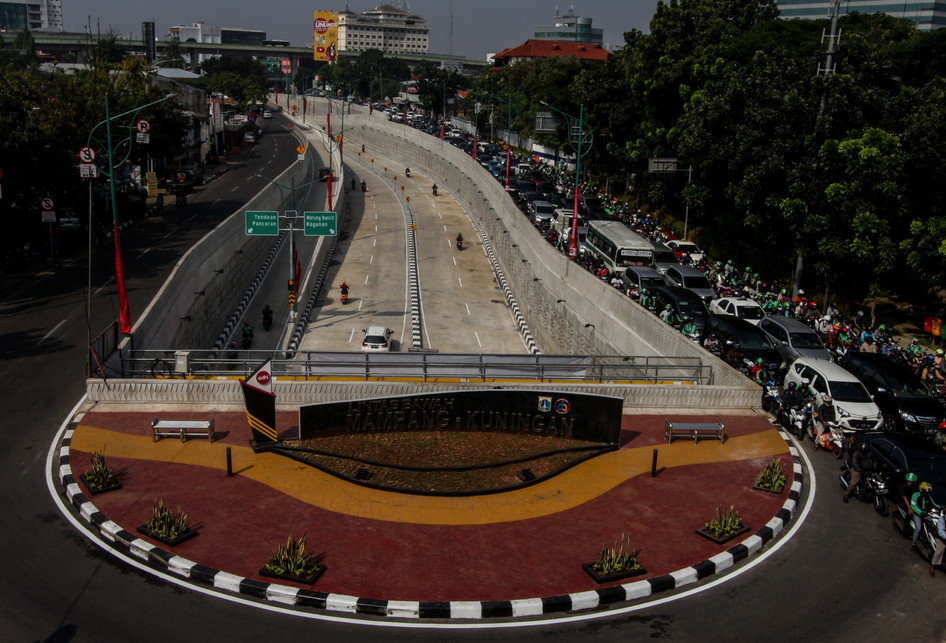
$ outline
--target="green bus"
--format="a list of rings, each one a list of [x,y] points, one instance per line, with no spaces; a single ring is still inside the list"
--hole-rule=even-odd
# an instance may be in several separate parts
[[[602,259],[609,270],[614,271],[622,271],[630,266],[653,266],[654,252],[654,247],[652,243],[642,236],[632,231],[623,223],[619,221],[593,220],[588,222],[588,227],[584,242],[585,250],[596,254]]]

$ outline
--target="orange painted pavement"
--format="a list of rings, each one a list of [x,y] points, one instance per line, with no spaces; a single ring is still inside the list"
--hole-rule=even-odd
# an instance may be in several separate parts
[[[424,496],[376,490],[354,484],[278,455],[265,453],[255,454],[247,447],[230,445],[233,458],[233,470],[237,475],[256,481],[313,506],[356,517],[395,522],[437,525],[470,525],[499,523],[541,517],[567,510],[591,501],[633,477],[649,472],[654,445],[626,448],[591,459],[541,483],[499,494],[459,497]],[[110,457],[177,463],[224,470],[226,444],[166,439],[154,443],[150,436],[135,435],[79,424],[73,436],[71,448],[84,452],[103,451]],[[698,444],[688,441],[659,445],[658,467],[666,469],[690,465],[719,463],[786,454],[786,444],[774,429],[728,438],[725,443],[705,441]]]

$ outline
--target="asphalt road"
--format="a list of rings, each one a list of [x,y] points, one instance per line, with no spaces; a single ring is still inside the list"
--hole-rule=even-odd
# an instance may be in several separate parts
[[[836,460],[822,452],[811,455],[817,482],[813,508],[794,537],[759,563],[751,560],[726,582],[691,596],[638,609],[616,606],[602,617],[521,628],[489,622],[490,629],[391,629],[296,617],[216,598],[155,579],[107,554],[83,538],[58,512],[46,489],[45,460],[55,432],[84,392],[87,329],[85,318],[86,269],[82,259],[46,276],[33,269],[18,278],[0,280],[0,372],[6,385],[0,391],[6,447],[0,455],[0,500],[6,537],[0,560],[0,639],[12,641],[199,640],[203,641],[328,639],[349,641],[374,640],[605,641],[651,639],[715,641],[827,641],[944,640],[943,576],[930,580],[924,563],[869,505],[840,503]],[[251,178],[282,135],[272,134],[259,143],[245,168],[238,168],[203,189],[187,206],[129,228],[122,236],[133,315],[143,309],[182,252],[259,188]],[[94,318],[90,327],[97,330],[113,318],[110,252],[106,248],[97,250],[92,272]],[[291,146],[284,162],[292,162]],[[378,626],[378,618],[363,621]]]

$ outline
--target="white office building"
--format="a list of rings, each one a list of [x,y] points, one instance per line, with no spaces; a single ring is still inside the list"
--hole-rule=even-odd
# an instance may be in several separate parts
[[[904,18],[913,21],[921,31],[932,31],[946,26],[946,1],[934,0],[905,0],[893,3],[888,0],[844,0],[840,3],[839,14],[844,15],[855,12],[867,14],[884,13],[897,18]],[[810,0],[779,0],[778,5],[782,18],[824,19],[831,17],[835,4],[833,0],[814,1]]]
[[[377,49],[386,54],[429,54],[429,29],[425,19],[406,10],[389,5],[382,5],[374,9],[368,10],[360,14],[347,9],[339,13],[338,28],[339,50],[353,52]]]
[[[64,31],[61,0],[0,0],[0,31],[12,32],[31,31],[56,31],[60,32]]]

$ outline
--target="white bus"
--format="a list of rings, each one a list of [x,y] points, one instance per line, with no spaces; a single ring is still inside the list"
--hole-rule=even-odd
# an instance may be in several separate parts
[[[588,222],[588,228],[584,243],[586,250],[600,256],[610,271],[622,271],[630,266],[652,266],[654,256],[654,246],[649,240],[632,231],[623,223],[619,221],[592,220]]]

